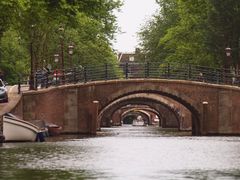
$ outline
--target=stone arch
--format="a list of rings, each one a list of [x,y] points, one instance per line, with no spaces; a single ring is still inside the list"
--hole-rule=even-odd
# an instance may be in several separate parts
[[[114,105],[120,101],[119,106],[114,107],[114,108],[110,113],[108,110],[107,115],[108,113],[110,117],[114,111],[124,105],[127,105],[129,100],[131,99],[137,101],[137,103],[135,101],[135,104],[141,104],[149,105],[145,103],[148,101],[151,101],[157,103],[159,103],[163,105],[171,111],[174,115],[176,119],[178,124],[178,128],[180,128],[180,124],[178,115],[176,111],[172,108],[170,107],[166,104],[160,102],[160,101],[152,99],[145,97],[144,98],[142,94],[147,94],[146,93],[141,93],[143,92],[139,93],[136,93],[136,96],[140,95],[138,96],[140,97],[134,97],[136,98],[132,97],[130,98],[128,97],[135,94],[132,94],[125,97],[125,101],[123,103],[124,97],[120,98],[117,100],[111,103],[102,110],[99,115],[99,119],[101,119],[102,114],[105,110],[109,108],[113,108]]]
[[[149,105],[149,103],[147,102],[154,103],[159,103],[159,101],[153,99],[145,98],[135,98],[131,99],[131,104],[136,104]],[[113,105],[110,109],[111,112],[107,111],[106,110],[106,114],[110,115],[107,118],[109,122],[110,118],[114,112],[115,111],[119,108],[121,108],[121,107],[129,104],[129,100],[126,101],[124,101],[116,105]],[[176,120],[177,120],[178,127],[180,126],[179,117],[178,119],[177,113],[174,109],[169,106],[162,104],[160,105],[162,105],[167,109],[174,115]],[[165,117],[161,115],[160,117],[162,117],[159,119],[163,120],[164,118]]]
[[[146,102],[145,101],[144,105],[142,105],[140,101],[138,105],[135,101],[136,105],[133,104],[133,102],[130,103],[133,105],[127,105],[122,107],[118,110],[117,110],[113,113],[114,120],[114,124],[118,126],[121,125],[121,121],[123,113],[125,112],[129,112],[135,110],[141,110],[145,111],[149,113],[149,112],[157,116],[160,121],[164,118],[163,117],[159,110],[158,106],[161,106],[159,105],[153,105],[152,103]],[[116,116],[114,116],[114,115],[118,114],[118,121],[116,121]],[[151,121],[147,124],[152,124],[152,121]],[[146,107],[141,107],[139,106],[144,106]],[[161,125],[159,121],[159,126]],[[128,110],[123,110],[126,109]],[[138,107],[136,107],[137,105]]]
[[[143,108],[145,107],[140,107],[142,108],[135,108],[138,110],[139,109],[149,112],[156,114],[158,116],[160,116],[160,113],[153,108],[147,107]]]
[[[148,113],[150,112],[154,114],[160,119],[161,118],[161,114],[156,110],[152,109],[154,108],[147,107],[149,108],[145,107],[140,107],[142,108],[138,107],[139,108],[134,107],[136,108],[132,108],[128,110],[123,112],[121,115],[122,116],[124,116],[125,113],[133,111],[142,111],[147,113],[149,117],[150,116],[152,116]]]
[[[167,97],[176,101],[186,107],[192,114],[192,134],[195,135],[199,135],[200,133],[200,114],[197,110],[192,104],[188,102],[184,99],[175,95],[168,93],[155,90],[142,90],[140,91],[135,91],[129,92],[120,96],[119,98],[116,98],[111,102],[107,105],[101,109],[98,117],[101,119],[102,113],[107,110],[106,109],[110,108],[111,105],[131,95],[142,94],[151,94],[160,95],[164,97]],[[171,111],[174,113],[174,110]],[[186,99],[190,99],[188,98],[186,97]]]
[[[149,113],[143,110],[137,109],[132,109],[127,111],[123,113],[122,112],[121,119],[122,120],[127,116],[130,114],[140,114],[146,117],[147,122],[148,126],[150,121],[151,115]]]

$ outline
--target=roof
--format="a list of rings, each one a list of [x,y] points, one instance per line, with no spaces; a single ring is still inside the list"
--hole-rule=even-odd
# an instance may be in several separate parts
[[[136,54],[132,52],[133,53],[130,52],[128,53],[119,53],[118,56],[118,61],[123,63],[124,62],[131,62],[135,60],[135,58]]]

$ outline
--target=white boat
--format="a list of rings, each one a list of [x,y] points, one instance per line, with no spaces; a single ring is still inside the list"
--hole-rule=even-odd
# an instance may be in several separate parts
[[[22,141],[20,142],[27,141],[32,141],[30,142],[39,141],[44,141],[43,133],[41,131],[38,127],[31,123],[20,119],[13,115],[9,113],[8,113],[3,116],[3,134],[5,138],[5,141]]]
[[[145,124],[141,115],[140,115],[138,116],[137,117],[137,118],[133,120],[132,125],[135,126],[144,126]]]
[[[144,126],[145,125],[143,120],[141,120],[135,119],[134,121],[133,119],[132,125],[135,126]]]

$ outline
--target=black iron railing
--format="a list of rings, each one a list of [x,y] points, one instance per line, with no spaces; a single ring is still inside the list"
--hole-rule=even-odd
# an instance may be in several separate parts
[[[96,66],[88,66],[79,68],[65,69],[59,69],[51,71],[47,71],[45,68],[36,72],[34,80],[34,86],[36,91],[39,88],[47,88],[50,86],[57,86],[65,84],[81,83],[85,83],[93,81],[120,79],[148,78],[163,79],[187,80],[192,81],[197,81],[215,84],[222,84],[238,86],[240,85],[240,72],[234,71],[236,70],[226,69],[212,68],[201,66],[194,65],[176,64],[144,63],[126,63],[115,65],[107,64]],[[21,84],[28,83],[28,80],[22,76],[18,83]],[[19,84],[19,92],[21,87]]]

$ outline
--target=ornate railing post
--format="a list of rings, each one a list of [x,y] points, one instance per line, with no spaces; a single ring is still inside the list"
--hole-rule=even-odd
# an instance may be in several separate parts
[[[87,67],[84,67],[84,83],[88,82],[87,81]]]
[[[105,67],[105,80],[108,80],[108,64],[106,62]]]
[[[125,68],[125,78],[128,79],[128,72],[129,74],[128,69],[128,63],[126,61]]]
[[[169,79],[171,75],[170,72],[170,63],[168,63],[167,66],[167,78]]]
[[[48,88],[49,82],[49,72],[46,72],[46,81],[44,82],[46,82],[45,86],[47,87],[45,88]]]
[[[77,83],[76,74],[76,68],[74,66],[73,71],[73,79],[74,83]]]
[[[146,63],[145,64],[145,78],[149,78],[149,62],[148,62]]]
[[[168,69],[168,63],[165,67],[165,63],[163,67],[164,75],[163,73],[164,78],[168,78],[167,77],[168,71],[167,73]]]
[[[18,78],[18,94],[22,93],[21,92],[21,77],[19,73]]]
[[[192,67],[189,63],[188,68],[188,79],[191,80],[192,76]]]
[[[221,79],[220,83],[226,84],[226,76],[225,78],[226,70],[223,68],[221,68]]]
[[[217,69],[215,69],[214,72],[215,80],[214,78],[213,83],[216,82],[218,85],[219,83],[219,73]]]
[[[35,73],[34,80],[34,90],[37,90],[38,88],[38,82],[37,73]]]

